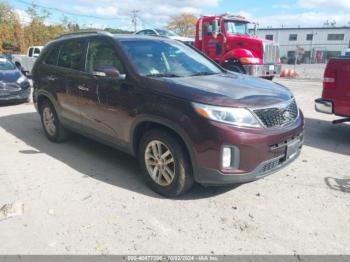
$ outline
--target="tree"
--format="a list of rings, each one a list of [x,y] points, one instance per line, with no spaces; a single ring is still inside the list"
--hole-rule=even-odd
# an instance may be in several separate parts
[[[6,3],[0,3],[0,53],[6,52],[5,53],[16,51],[21,51],[24,46],[21,36],[23,33],[20,23],[19,18],[12,7]]]
[[[183,13],[183,14],[176,16],[171,16],[168,22],[167,27],[169,29],[176,32],[177,33],[182,36],[187,36],[194,35],[195,33],[195,27],[197,19],[198,18],[194,15],[189,13]]]

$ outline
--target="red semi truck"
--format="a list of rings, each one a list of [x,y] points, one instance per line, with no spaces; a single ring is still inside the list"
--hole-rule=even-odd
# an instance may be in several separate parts
[[[350,122],[350,57],[344,57],[334,58],[329,61],[324,72],[324,76],[322,98],[316,99],[315,102],[316,111],[329,114],[333,114],[344,118],[337,120],[333,121],[334,124],[346,122]]]
[[[229,70],[241,73],[245,73],[253,76],[271,79],[280,73],[281,67],[279,53],[279,45],[273,41],[263,40],[250,36],[248,26],[250,22],[241,16],[237,16],[225,14],[218,16],[203,16],[197,21],[196,28],[195,47],[217,62],[225,68]]]

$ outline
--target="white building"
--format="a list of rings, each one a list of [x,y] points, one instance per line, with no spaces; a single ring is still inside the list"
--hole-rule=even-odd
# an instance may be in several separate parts
[[[257,33],[259,38],[271,40],[280,43],[280,56],[288,58],[294,57],[298,53],[301,61],[306,63],[313,62],[319,63],[327,61],[331,57],[343,55],[350,46],[350,27],[316,27],[312,28],[260,28]]]

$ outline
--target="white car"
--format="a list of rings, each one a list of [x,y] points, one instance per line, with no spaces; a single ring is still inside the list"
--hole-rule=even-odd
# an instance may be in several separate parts
[[[12,55],[12,61],[23,73],[27,75],[29,74],[30,76],[32,68],[36,59],[40,54],[43,48],[43,46],[32,46],[30,47],[29,47],[26,55]]]
[[[165,29],[144,29],[139,31],[138,31],[134,34],[140,35],[157,36],[161,37],[165,37],[183,42],[187,44],[193,45],[194,44],[194,40],[193,38],[183,37],[178,35],[172,31]]]

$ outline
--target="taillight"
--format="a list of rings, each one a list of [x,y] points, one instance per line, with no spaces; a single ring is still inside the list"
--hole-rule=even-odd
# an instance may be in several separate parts
[[[336,82],[335,75],[335,71],[331,69],[329,65],[326,68],[324,75],[323,86],[325,88],[331,88],[335,86],[335,80]]]

